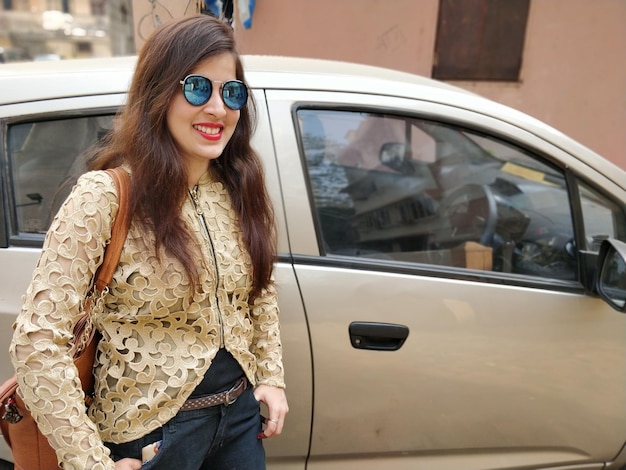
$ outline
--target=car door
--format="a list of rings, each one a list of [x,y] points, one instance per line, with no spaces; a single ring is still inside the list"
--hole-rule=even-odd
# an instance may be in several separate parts
[[[309,325],[314,368],[314,418],[308,469],[343,468],[504,469],[561,468],[574,464],[597,470],[617,455],[626,440],[626,317],[584,292],[581,251],[593,252],[604,237],[625,239],[624,190],[594,170],[538,136],[487,115],[428,102],[380,96],[337,93],[272,90],[267,92],[293,262]]]
[[[39,256],[44,237],[53,216],[69,192],[76,178],[85,168],[89,148],[110,129],[115,111],[123,99],[123,94],[106,94],[90,97],[51,99],[11,104],[0,106],[0,140],[2,144],[0,151],[1,184],[0,227],[0,344],[3,350],[0,365],[0,376],[4,381],[15,374],[8,355],[8,348],[13,332],[12,326],[21,308],[21,299],[26,290]],[[11,461],[11,452],[2,438],[0,444],[0,459]]]
[[[12,325],[21,307],[21,299],[30,281],[49,224],[79,175],[85,172],[90,149],[112,126],[114,114],[123,103],[125,94],[94,95],[77,98],[52,99],[0,106],[0,137],[3,144],[0,152],[2,173],[2,203],[0,207],[0,343],[4,350],[0,364],[0,377],[7,379],[14,373],[8,354],[8,346],[13,333]],[[275,158],[263,90],[253,90],[257,108],[258,123],[252,144],[263,160],[267,185],[276,209],[278,228],[279,261],[276,265],[275,276],[279,292],[281,315],[281,329],[289,395],[298,398],[291,401],[289,418],[283,437],[269,441],[266,445],[269,469],[303,470],[310,439],[312,399],[312,369],[308,332],[299,291],[290,259]],[[4,440],[0,439],[0,459],[11,461],[11,453]]]

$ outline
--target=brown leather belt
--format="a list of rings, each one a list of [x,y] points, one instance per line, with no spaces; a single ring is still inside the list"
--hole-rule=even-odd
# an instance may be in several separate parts
[[[234,403],[247,387],[248,382],[245,376],[229,390],[206,396],[205,397],[191,398],[185,401],[185,402],[179,411],[187,411],[201,409],[223,404],[227,406]]]

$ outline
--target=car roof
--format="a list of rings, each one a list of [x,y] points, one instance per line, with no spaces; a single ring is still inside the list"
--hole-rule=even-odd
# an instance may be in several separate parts
[[[357,91],[391,94],[392,88],[379,88],[381,79],[394,82],[398,85],[409,85],[431,90],[445,90],[449,93],[459,93],[469,95],[467,91],[432,79],[396,70],[361,64],[320,59],[257,55],[259,56],[244,55],[242,59],[246,70],[246,78],[252,88],[306,89],[311,90]],[[103,93],[123,93],[127,90],[131,74],[136,62],[136,56],[78,59],[44,62],[17,62],[0,65],[0,85],[6,84],[11,87],[11,93],[0,96],[0,104],[4,104],[38,100],[63,96],[79,96],[96,92]],[[85,76],[81,83],[68,83],[69,77],[78,74]],[[345,79],[338,81],[338,76]],[[7,89],[4,85],[0,89]]]
[[[471,111],[495,118],[526,130],[544,139],[548,136],[551,143],[560,147],[571,154],[593,159],[605,174],[623,173],[622,169],[549,125],[519,111],[449,84],[414,74],[376,66],[321,59],[256,55],[245,55],[241,57],[246,71],[246,79],[252,88],[272,89],[333,91],[402,97],[442,104]],[[95,95],[124,94],[128,88],[136,61],[136,56],[95,58],[0,64],[0,106],[9,104],[60,98]],[[624,188],[625,183],[617,183]]]
[[[244,55],[243,60],[248,83],[253,88],[295,90],[339,91],[411,98],[444,104],[496,116],[501,119],[509,113],[519,119],[530,118],[519,112],[454,86],[415,74],[379,67],[345,62],[320,59],[255,55]],[[127,91],[136,61],[136,56],[78,59],[53,61],[0,64],[0,90],[11,90],[0,94],[0,106],[8,104],[59,98],[123,93]],[[533,125],[546,127],[539,120]]]
[[[13,62],[0,65],[0,89],[8,92],[0,94],[0,105],[69,97],[86,96],[97,94],[126,93],[136,60],[134,57],[117,57],[102,59],[77,59],[54,61]]]
[[[280,81],[290,75],[299,75],[302,80],[309,80],[323,89],[342,89],[341,83],[337,83],[337,75],[354,78],[367,78],[371,80],[385,80],[438,89],[443,89],[456,92],[469,93],[468,91],[426,77],[397,70],[370,65],[324,59],[257,55],[243,55],[247,75],[257,76],[258,80],[271,77]],[[331,78],[333,82],[325,83],[324,78]],[[318,82],[322,78],[322,85]],[[281,82],[281,89],[285,87]],[[312,88],[310,84],[306,88]],[[269,85],[263,85],[265,89]]]

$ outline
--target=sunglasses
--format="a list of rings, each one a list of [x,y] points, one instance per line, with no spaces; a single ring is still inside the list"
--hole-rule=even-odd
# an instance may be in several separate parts
[[[212,94],[213,88],[213,83],[220,84],[220,94],[225,105],[232,110],[241,110],[246,104],[248,97],[248,88],[244,83],[238,80],[231,80],[223,82],[217,81],[213,81],[201,75],[189,75],[180,81],[185,99],[192,105],[197,106],[201,106],[208,102]]]

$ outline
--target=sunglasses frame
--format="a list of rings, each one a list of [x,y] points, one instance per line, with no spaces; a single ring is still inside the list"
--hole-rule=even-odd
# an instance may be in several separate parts
[[[235,111],[243,109],[245,107],[249,97],[249,90],[246,84],[240,80],[236,80],[236,79],[224,81],[212,80],[200,74],[189,74],[184,79],[179,82],[182,86],[183,96],[188,103],[193,106],[203,106],[209,101],[215,89],[214,84],[219,84],[219,91],[223,104],[230,109]],[[204,101],[198,103],[194,103],[189,99],[185,90],[185,87],[187,80],[194,77],[198,77],[207,81],[210,87],[210,92]],[[245,91],[246,98],[239,108],[230,106],[227,102],[227,100],[224,96],[224,87],[231,83],[236,83],[241,85]]]

